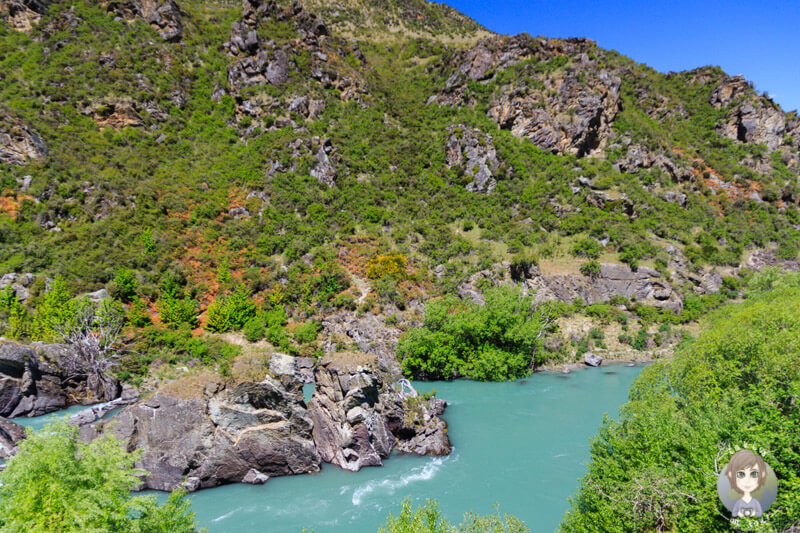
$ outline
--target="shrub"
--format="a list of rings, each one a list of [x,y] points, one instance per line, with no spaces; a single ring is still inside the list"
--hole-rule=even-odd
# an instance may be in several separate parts
[[[601,272],[601,268],[599,264],[596,260],[593,260],[588,262],[584,263],[580,266],[580,271],[582,275],[592,278],[596,278]]]
[[[599,243],[596,239],[589,237],[584,237],[573,245],[572,254],[576,256],[585,257],[592,259],[596,259],[600,257],[601,253],[601,248]]]
[[[128,453],[124,445],[110,434],[105,434],[87,444],[80,440],[77,427],[68,425],[64,420],[46,425],[41,431],[30,433],[19,445],[18,453],[8,461],[7,468],[0,473],[0,521],[4,530],[41,532],[50,531],[116,531],[123,532],[158,531],[168,533],[188,533],[196,530],[196,521],[184,492],[174,491],[162,505],[158,505],[155,495],[131,497],[131,490],[141,484],[140,476],[148,473],[134,468],[134,462],[141,452]]]
[[[368,278],[373,279],[378,279],[387,277],[400,278],[405,276],[408,261],[406,257],[400,254],[391,254],[389,255],[379,255],[370,259],[367,263],[367,268],[366,273]]]
[[[111,287],[110,294],[114,297],[125,303],[130,302],[135,297],[138,284],[134,271],[120,267],[117,272],[116,276],[112,282]]]
[[[224,332],[230,330],[241,329],[249,320],[255,316],[256,308],[255,304],[250,297],[250,291],[243,283],[232,293],[219,297],[208,307],[206,328],[210,331],[217,332]]]
[[[316,338],[320,329],[320,324],[314,321],[310,321],[295,327],[292,333],[295,341],[300,344],[305,344],[313,342]]]
[[[186,324],[195,327],[197,323],[197,316],[196,311],[197,305],[197,301],[187,298],[177,298],[172,292],[162,292],[156,304],[161,322],[170,327],[175,327],[181,324]]]
[[[256,342],[264,338],[266,334],[266,329],[263,317],[253,317],[244,325],[243,332],[246,339],[250,342]]]
[[[461,376],[482,380],[500,381],[525,376],[538,361],[532,359],[535,352],[539,352],[540,339],[549,323],[549,319],[535,303],[531,295],[524,295],[517,286],[502,286],[486,290],[484,305],[451,297],[431,301],[426,305],[423,326],[409,331],[401,337],[397,351],[404,373],[411,377],[426,379],[450,379]]]

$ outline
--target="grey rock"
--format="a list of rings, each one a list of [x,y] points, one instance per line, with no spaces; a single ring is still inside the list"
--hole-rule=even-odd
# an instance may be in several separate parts
[[[320,148],[316,155],[317,165],[309,171],[310,175],[331,188],[335,183],[337,172],[333,163],[326,150],[325,143]]]
[[[603,360],[600,356],[591,352],[586,352],[584,356],[584,361],[586,365],[594,367],[598,367],[602,364]]]
[[[243,479],[242,478],[242,483],[249,484],[260,485],[265,483],[269,480],[269,476],[251,468],[245,475]]]
[[[40,160],[46,158],[49,154],[48,147],[42,138],[32,129],[13,116],[0,113],[0,163],[19,165],[23,165],[32,160]]]
[[[446,148],[446,164],[450,167],[460,166],[466,175],[473,178],[473,181],[466,186],[467,190],[474,192],[489,193],[494,189],[496,182],[494,175],[498,170],[500,165],[496,155],[496,151],[492,143],[492,137],[476,129],[460,124],[448,127],[448,138]]]
[[[314,422],[313,429],[314,441],[321,457],[326,461],[347,470],[356,471],[365,466],[380,466],[396,445],[402,452],[431,455],[443,455],[451,452],[446,430],[446,424],[439,416],[447,404],[435,398],[424,401],[414,393],[413,397],[405,397],[403,393],[384,384],[377,357],[358,353],[326,355],[315,369],[315,392],[308,406]]]
[[[275,476],[319,472],[320,459],[314,447],[311,430],[312,422],[307,410],[298,398],[301,394],[299,381],[285,385],[271,377],[261,382],[243,382],[229,388],[207,387],[207,394],[178,397],[164,390],[159,391],[152,397],[124,409],[111,419],[117,423],[112,431],[129,445],[144,450],[137,466],[153,474],[144,478],[142,488],[173,490],[189,478],[193,489],[212,487],[225,483],[243,482],[253,469],[260,475]],[[85,431],[84,438],[92,438],[92,433]],[[94,427],[98,433],[105,429]]]
[[[181,39],[183,30],[180,10],[177,4],[172,0],[113,0],[108,5],[109,11],[116,13],[127,19],[140,18],[152,26],[158,32],[160,37],[167,41],[177,41]]]
[[[4,417],[0,417],[0,458],[8,458],[16,454],[17,448],[17,444],[26,437],[25,428]]]
[[[86,294],[85,296],[94,302],[101,302],[99,301],[110,299],[110,295],[106,289],[103,288],[96,291]]]

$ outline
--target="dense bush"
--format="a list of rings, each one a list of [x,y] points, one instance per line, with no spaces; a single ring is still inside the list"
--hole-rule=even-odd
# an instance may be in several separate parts
[[[530,295],[525,296],[517,286],[501,286],[485,291],[485,305],[449,297],[429,302],[426,306],[422,327],[409,331],[401,337],[397,351],[403,370],[408,376],[423,379],[448,379],[463,376],[478,380],[495,381],[519,378],[528,374],[535,362],[533,358],[545,325],[543,315]]]
[[[727,305],[716,314],[708,330],[694,342],[683,345],[672,361],[657,363],[645,369],[632,388],[629,401],[622,409],[619,421],[607,418],[591,445],[591,463],[562,526],[562,531],[724,531],[754,527],[759,531],[778,531],[791,525],[800,514],[800,450],[796,436],[800,433],[800,407],[796,400],[800,387],[798,356],[800,352],[800,275],[755,280],[750,297],[745,302]],[[765,515],[762,524],[730,523],[717,495],[716,478],[735,445],[766,450],[765,460],[773,467],[779,480],[778,499]]]
[[[512,515],[507,514],[501,515],[497,506],[493,515],[480,516],[473,512],[466,513],[463,522],[457,526],[451,524],[440,514],[436,500],[427,500],[423,506],[412,507],[410,500],[406,500],[402,503],[400,513],[395,517],[392,513],[388,516],[386,522],[379,528],[378,533],[529,533],[530,531],[526,524]]]
[[[173,492],[162,505],[158,505],[155,495],[131,497],[131,490],[140,485],[139,476],[148,474],[132,467],[140,452],[128,453],[122,444],[109,434],[100,437],[87,444],[79,439],[78,428],[61,421],[46,426],[40,431],[31,433],[20,443],[18,453],[9,460],[6,468],[0,474],[0,528],[4,531],[24,531],[33,533],[103,531],[139,533],[151,532],[176,533],[188,533],[196,530],[196,521],[184,492]]]
[[[250,296],[250,292],[245,285],[240,285],[232,293],[220,296],[207,308],[207,316],[206,327],[209,331],[218,332],[240,329],[250,320],[255,317],[256,311],[256,306]]]

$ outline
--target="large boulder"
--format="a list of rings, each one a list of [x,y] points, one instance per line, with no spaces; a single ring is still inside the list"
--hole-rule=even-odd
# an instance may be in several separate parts
[[[536,269],[525,281],[529,288],[537,290],[537,299],[556,299],[561,301],[570,302],[578,298],[589,304],[606,302],[612,298],[618,296],[678,311],[682,310],[682,297],[668,282],[663,279],[658,271],[645,267],[640,267],[635,271],[623,264],[601,264],[600,272],[595,276],[560,274],[544,275]]]
[[[461,124],[449,127],[446,148],[446,164],[450,167],[460,167],[466,176],[473,177],[473,181],[466,186],[467,190],[474,192],[490,193],[494,189],[496,182],[494,175],[498,170],[500,166],[492,140],[491,136],[483,133],[479,130]]]
[[[0,0],[0,17],[4,18],[9,27],[17,31],[28,32],[38,23],[46,12],[50,4],[50,0]]]
[[[314,441],[323,460],[347,470],[356,471],[365,466],[382,466],[382,460],[388,457],[395,445],[403,452],[425,455],[447,455],[451,449],[446,430],[446,423],[439,417],[446,404],[440,400],[406,394],[384,383],[377,356],[360,353],[339,353],[325,356],[315,368],[316,388],[309,407],[314,423]]]
[[[169,490],[182,486],[192,490],[234,482],[259,482],[268,477],[318,472],[320,467],[320,458],[315,449],[311,434],[312,421],[304,404],[299,382],[287,387],[275,379],[267,377],[262,382],[245,382],[229,386],[210,382],[201,387],[193,383],[174,382],[151,397],[124,409],[112,418],[112,431],[132,449],[140,449],[144,452],[136,465],[152,474],[144,478],[142,488]],[[96,424],[82,432],[83,437],[89,439],[103,431],[106,425]]]

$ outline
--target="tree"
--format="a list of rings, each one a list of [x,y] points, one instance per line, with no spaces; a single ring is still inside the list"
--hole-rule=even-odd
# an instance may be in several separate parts
[[[132,467],[139,453],[128,453],[121,442],[108,433],[87,444],[78,439],[78,427],[70,426],[64,420],[49,424],[39,432],[30,433],[19,445],[18,453],[8,461],[7,468],[0,473],[0,532],[68,532],[179,533],[196,531],[196,521],[184,492],[174,492],[162,506],[157,504],[155,496],[130,497],[130,491],[141,483],[139,477],[147,473]]]
[[[73,313],[63,321],[54,323],[53,328],[65,342],[76,348],[77,357],[62,362],[62,370],[66,380],[82,377],[95,379],[101,381],[117,363],[118,352],[116,346],[125,320],[124,313],[117,303],[107,299],[96,304],[85,298],[75,303]]]

